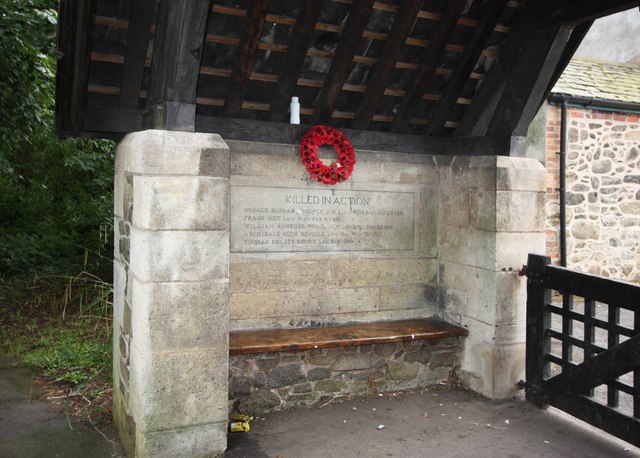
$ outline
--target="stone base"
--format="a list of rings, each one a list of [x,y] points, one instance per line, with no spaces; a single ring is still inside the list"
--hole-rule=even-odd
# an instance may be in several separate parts
[[[461,339],[456,337],[438,340],[370,345],[355,347],[321,349],[304,351],[231,356],[229,388],[230,410],[237,410],[249,416],[296,406],[306,406],[341,395],[361,395],[373,393],[417,388],[443,382],[455,377],[459,364],[461,349]]]

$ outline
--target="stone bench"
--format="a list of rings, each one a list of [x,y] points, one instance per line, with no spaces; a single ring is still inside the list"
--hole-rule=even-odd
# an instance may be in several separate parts
[[[230,369],[229,395],[234,408],[248,414],[257,414],[292,406],[308,405],[338,396],[359,395],[380,391],[411,389],[442,382],[455,378],[461,351],[460,338],[469,335],[466,329],[438,320],[430,318],[304,328],[231,331],[229,337]]]

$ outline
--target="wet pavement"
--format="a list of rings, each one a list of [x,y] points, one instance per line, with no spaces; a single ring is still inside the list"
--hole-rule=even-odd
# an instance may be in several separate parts
[[[364,399],[346,400],[339,398],[323,408],[302,408],[266,415],[253,421],[251,433],[237,433],[229,436],[229,448],[224,458],[365,457],[470,457],[479,458],[572,457],[591,458],[640,457],[640,449],[607,435],[552,408],[541,410],[522,400],[492,401],[465,390],[449,390],[444,387],[391,396],[375,396]]]
[[[92,427],[75,423],[65,414],[64,406],[55,406],[41,398],[41,394],[33,382],[33,374],[30,369],[18,366],[16,361],[9,358],[0,357],[0,457],[4,458],[75,457],[108,458],[124,456],[122,450],[116,439],[107,437]]]
[[[388,394],[355,399],[337,397],[324,405],[269,414],[253,420],[251,432],[231,434],[224,458],[405,457],[472,457],[476,458],[575,457],[640,457],[640,449],[605,434],[554,409],[540,410],[519,398],[503,401],[492,401],[466,390],[451,390],[441,386],[408,393]],[[0,457],[22,458],[41,457],[123,457],[122,448],[116,439],[88,426],[71,422],[64,410],[40,398],[29,369],[16,366],[14,361],[0,357]]]

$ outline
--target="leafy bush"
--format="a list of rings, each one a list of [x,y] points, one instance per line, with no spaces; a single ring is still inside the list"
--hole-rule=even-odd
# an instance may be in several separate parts
[[[0,279],[11,275],[47,272],[76,272],[86,267],[85,253],[107,254],[107,259],[93,255],[91,269],[109,271],[113,176],[113,142],[79,139],[59,140],[54,133],[54,73],[56,57],[55,43],[57,15],[55,9],[57,2],[50,0],[16,0],[9,2],[0,2],[0,117],[0,240]]]

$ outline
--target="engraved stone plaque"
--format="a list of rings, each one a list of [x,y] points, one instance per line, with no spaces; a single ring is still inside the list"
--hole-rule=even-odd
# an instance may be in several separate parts
[[[414,218],[415,192],[337,190],[333,189],[304,189],[277,187],[231,186],[231,217],[230,252],[369,251],[414,250]]]

